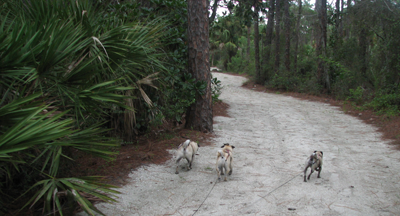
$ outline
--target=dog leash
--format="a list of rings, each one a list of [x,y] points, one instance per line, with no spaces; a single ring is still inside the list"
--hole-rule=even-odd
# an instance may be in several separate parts
[[[226,161],[227,161],[230,155],[230,151],[228,149],[227,151],[227,155],[228,155],[225,160]]]
[[[294,175],[293,177],[282,184],[266,194],[266,195],[263,196],[249,205],[248,205],[245,207],[243,208],[247,208],[253,205],[262,199],[263,199],[268,196],[272,193],[288,183],[294,179],[301,173],[304,171],[299,172],[299,173]],[[241,210],[240,208],[239,210]]]
[[[217,182],[218,179],[217,178],[214,182],[213,186],[203,201],[197,209],[198,210],[194,210],[196,211],[191,215],[193,216],[197,213],[200,208],[208,198],[211,192],[215,186]]]
[[[272,193],[288,183],[294,179],[301,173],[304,171],[302,171],[297,174],[296,174],[290,179],[274,189],[251,204],[246,206],[245,208],[247,208],[255,204],[255,203],[268,196]],[[200,205],[195,211],[192,215],[193,216],[195,215],[204,203],[208,198],[211,192],[215,186],[217,182],[218,179],[216,179],[213,185],[213,186],[203,201]]]

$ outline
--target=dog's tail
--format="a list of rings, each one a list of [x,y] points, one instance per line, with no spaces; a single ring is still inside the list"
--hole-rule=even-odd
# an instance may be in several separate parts
[[[218,157],[219,155],[222,159],[226,159],[224,157],[224,153],[222,149],[221,149],[219,150],[218,151]]]
[[[183,143],[183,148],[185,152],[186,150],[186,149],[190,143],[190,140],[189,139],[187,140]]]

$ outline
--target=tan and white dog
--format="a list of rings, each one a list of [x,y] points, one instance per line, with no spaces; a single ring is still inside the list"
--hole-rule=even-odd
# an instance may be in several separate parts
[[[311,169],[311,171],[307,179],[310,180],[310,178],[311,174],[315,171],[318,171],[318,176],[316,177],[320,178],[320,174],[322,169],[323,161],[323,152],[321,151],[314,151],[311,156],[307,159],[306,164],[304,171],[304,182],[307,182],[306,177],[306,173],[308,168],[310,167]]]
[[[224,175],[224,171],[225,173],[224,181],[227,181],[227,176],[228,174],[231,175],[233,170],[232,168],[233,158],[233,149],[235,148],[234,146],[227,143],[220,147],[223,149],[218,150],[217,156],[216,169],[218,176],[218,180],[221,180],[221,175]]]
[[[179,169],[179,164],[180,160],[184,158],[188,161],[187,170],[190,170],[196,153],[197,153],[198,149],[201,146],[197,143],[189,140],[184,141],[186,142],[180,144],[176,152],[176,159],[177,157],[176,164],[176,170],[175,174],[179,174],[178,167]]]

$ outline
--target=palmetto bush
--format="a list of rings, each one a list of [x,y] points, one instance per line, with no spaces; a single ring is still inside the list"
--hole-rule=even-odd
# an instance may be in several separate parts
[[[105,121],[115,110],[127,110],[128,125],[133,126],[135,106],[133,100],[137,97],[151,105],[143,86],[156,87],[153,82],[157,77],[157,72],[165,70],[160,60],[159,41],[165,25],[158,19],[146,24],[134,23],[126,23],[112,16],[107,16],[90,1],[60,0],[39,1],[5,0],[0,4],[0,177],[1,196],[0,201],[1,211],[6,212],[8,206],[20,202],[28,195],[32,197],[25,206],[43,205],[43,213],[62,213],[67,203],[77,202],[89,215],[99,211],[85,198],[93,196],[112,203],[117,192],[111,185],[102,184],[99,177],[78,178],[66,176],[62,170],[67,160],[71,160],[71,152],[84,151],[111,160],[113,153],[112,148],[121,142],[106,135]]]

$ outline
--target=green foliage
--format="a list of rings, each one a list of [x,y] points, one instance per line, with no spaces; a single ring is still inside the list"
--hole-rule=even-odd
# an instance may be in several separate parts
[[[187,48],[186,42],[187,8],[185,0],[151,0],[142,5],[134,1],[124,1],[114,5],[111,1],[94,2],[89,0],[77,1],[69,0],[39,1],[5,0],[0,7],[0,168],[1,194],[11,194],[0,198],[0,206],[3,214],[7,204],[15,204],[30,195],[30,200],[25,206],[33,207],[43,203],[44,214],[55,212],[62,215],[65,207],[77,202],[88,214],[100,213],[82,194],[89,194],[109,202],[115,202],[113,186],[101,183],[99,177],[71,177],[67,167],[73,165],[74,154],[79,151],[111,160],[120,141],[113,137],[123,137],[125,142],[130,141],[138,133],[147,131],[148,127],[160,125],[167,117],[179,121],[190,105],[194,103],[196,94],[204,94],[207,83],[195,81],[187,71]],[[222,29],[221,36],[233,56],[237,49],[234,39],[239,26],[226,22],[228,28]],[[213,77],[213,101],[217,100],[220,93],[220,81]],[[118,133],[113,135],[109,127]]]
[[[231,58],[237,53],[239,40],[243,31],[243,23],[241,23],[241,19],[232,15],[229,15],[225,17],[219,17],[217,22],[214,24],[210,30],[210,40],[212,45],[210,51],[211,53],[212,63],[214,59],[219,62],[219,66],[217,63],[217,66],[226,70],[228,69],[228,64],[231,63]]]
[[[45,205],[46,210],[50,212],[50,206],[56,205],[58,209],[62,209],[58,193],[72,193],[72,198],[79,203],[84,206],[84,210],[88,212],[96,211],[86,198],[79,196],[80,192],[89,193],[106,201],[116,201],[107,194],[118,192],[111,189],[112,185],[99,184],[94,181],[87,183],[81,178],[65,179],[66,183],[54,183],[55,178],[57,182],[64,180],[59,178],[62,158],[69,158],[65,153],[64,148],[72,148],[90,153],[104,158],[110,160],[113,153],[108,148],[118,145],[115,139],[103,137],[105,130],[96,125],[82,130],[73,130],[73,120],[65,117],[66,112],[57,114],[55,111],[47,112],[46,110],[49,106],[42,105],[42,101],[38,100],[41,94],[37,93],[24,98],[16,99],[0,108],[0,119],[2,123],[0,134],[0,168],[1,190],[3,193],[21,187],[25,190],[27,186],[31,186],[29,190],[33,190],[38,191],[31,198],[32,205],[39,201],[46,192],[47,194]],[[30,173],[29,176],[23,177],[24,181],[17,180],[24,174]],[[81,185],[73,184],[69,184],[70,181],[83,182]],[[43,179],[40,175],[46,178],[36,184],[35,179]],[[43,183],[43,187],[40,191],[36,187]],[[32,170],[29,173],[26,169]],[[97,188],[92,186],[97,184]],[[9,202],[9,198],[5,198]]]
[[[193,79],[191,74],[185,73],[183,79],[179,76],[178,72],[180,71],[176,70],[171,72],[174,72],[178,74],[175,76],[166,77],[166,81],[170,83],[173,88],[169,88],[164,90],[164,95],[168,98],[171,103],[169,103],[161,107],[162,110],[166,117],[174,119],[179,122],[181,120],[182,116],[186,111],[186,110],[191,104],[195,102],[196,90],[196,85],[195,87],[196,82],[194,78]]]
[[[239,46],[240,48],[236,54],[236,55],[232,56],[231,61],[228,65],[228,71],[240,74],[247,73],[245,74],[253,75],[255,69],[255,65],[254,61],[250,61],[247,57],[246,48],[247,44],[247,40],[243,35],[239,40]],[[250,59],[254,59],[254,47],[250,47]]]
[[[211,79],[211,86],[212,102],[214,103],[219,101],[219,97],[221,93],[222,88],[221,81],[219,80],[215,77]]]
[[[316,34],[321,27],[319,17],[310,2],[303,1],[298,31],[295,22],[290,23],[291,34],[298,36],[299,44],[294,54],[296,42],[295,37],[290,36],[290,62],[291,72],[283,66],[285,58],[285,35],[281,33],[280,38],[276,38],[276,31],[272,36],[272,42],[271,46],[265,46],[266,38],[264,24],[260,21],[261,76],[257,82],[264,82],[268,86],[272,88],[316,94],[327,93],[342,99],[349,99],[362,106],[364,102],[377,111],[388,110],[392,114],[397,114],[398,108],[393,95],[397,95],[399,91],[400,70],[400,41],[398,37],[400,33],[400,9],[394,1],[357,1],[351,5],[344,5],[343,10],[339,12],[332,6],[327,5],[327,38],[326,45],[321,46],[324,51],[317,57],[318,39],[323,36]],[[210,36],[213,42],[213,52],[218,65],[233,72],[240,73],[244,72],[256,78],[255,73],[253,31],[248,36],[244,26],[251,26],[252,16],[251,4],[244,2],[238,5],[230,4],[231,13],[227,16],[218,18],[217,25],[212,30]],[[294,18],[299,12],[299,4],[290,4],[290,16]],[[228,42],[237,45],[237,53],[228,53],[235,49],[225,49],[217,45],[222,44],[226,46]],[[251,48],[249,57],[247,56],[247,39],[250,39]],[[275,58],[280,58],[280,67],[275,69]],[[277,43],[279,43],[279,56],[275,56]],[[294,61],[295,53],[297,57],[296,70],[294,70]],[[283,21],[280,27],[282,31],[285,27]],[[317,71],[320,66],[324,66],[324,70]],[[275,10],[275,19],[279,13]]]
[[[321,93],[321,86],[317,84],[317,81],[315,77],[311,77],[307,74],[303,76],[293,76],[287,73],[282,73],[278,74],[275,74],[266,84],[268,87],[287,91],[306,92],[311,93],[317,95]]]
[[[358,87],[356,88],[358,89],[349,89],[349,92],[350,96],[346,99],[350,100],[353,100],[354,101],[358,104],[361,104],[363,100],[364,89],[360,86]]]
[[[195,87],[191,91],[182,91],[183,85],[174,86],[168,79],[173,77],[181,83],[185,83],[186,50],[184,42],[185,1],[151,1],[166,9],[163,16],[150,10],[140,9],[136,4],[94,4],[90,1],[59,0],[55,1],[31,1],[28,6],[23,0],[13,1],[7,0],[0,7],[0,96],[0,184],[2,194],[11,194],[0,198],[1,211],[5,212],[8,204],[14,204],[21,201],[17,195],[31,196],[30,202],[25,206],[44,203],[44,214],[59,210],[61,215],[67,203],[78,202],[86,212],[92,215],[97,211],[82,194],[87,193],[109,202],[115,201],[112,194],[117,193],[112,186],[100,183],[97,177],[74,178],[69,176],[67,169],[76,151],[82,151],[111,160],[117,145],[122,142],[110,136],[105,122],[113,118],[120,119],[122,114],[126,128],[135,126],[135,118],[145,120],[139,124],[158,124],[164,116],[159,107],[168,104],[181,104],[177,112],[181,112],[193,102],[193,92],[201,91],[203,84],[188,80],[187,84]],[[158,89],[173,89],[171,95],[183,93],[175,102],[167,94],[161,94]],[[175,27],[166,24],[171,19],[175,19]],[[174,69],[170,69],[170,65],[176,65]]]
[[[384,113],[390,116],[399,115],[400,113],[400,109],[399,111],[400,105],[400,93],[384,94],[381,93],[374,97],[372,101],[364,105],[367,107],[371,108],[379,113],[383,114]]]
[[[240,74],[246,74],[253,75],[254,73],[255,64],[252,62],[248,62],[245,57],[244,57],[241,55],[237,55],[233,57],[232,56],[231,63],[228,63],[228,71],[233,72]]]
[[[147,22],[162,17],[165,27],[164,29],[164,37],[159,38],[162,49],[166,55],[163,58],[166,66],[160,75],[160,79],[159,91],[147,91],[149,97],[154,103],[152,108],[144,104],[143,111],[136,113],[136,123],[135,127],[139,132],[144,131],[151,126],[155,126],[166,118],[180,121],[187,108],[195,101],[195,97],[196,91],[204,91],[202,84],[197,82],[187,71],[187,46],[185,43],[186,39],[187,13],[187,6],[185,1],[181,0],[151,0],[148,7],[138,7],[134,4],[131,4],[130,8],[125,10],[124,12],[129,20],[139,20],[143,22]],[[165,23],[170,23],[166,26]],[[118,11],[117,9],[112,11]]]

